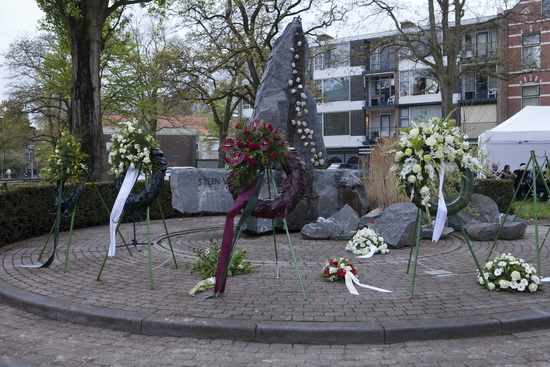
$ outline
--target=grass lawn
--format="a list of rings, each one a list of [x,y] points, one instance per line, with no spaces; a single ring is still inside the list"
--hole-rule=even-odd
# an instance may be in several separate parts
[[[518,217],[524,219],[533,219],[535,212],[533,199],[529,199],[525,201],[517,201],[513,203],[514,214]],[[542,201],[537,202],[538,218],[541,219],[550,219],[550,203]]]

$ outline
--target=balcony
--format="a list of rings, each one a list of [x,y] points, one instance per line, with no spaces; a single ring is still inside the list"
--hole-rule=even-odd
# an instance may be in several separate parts
[[[380,109],[395,108],[396,98],[395,92],[376,92],[368,93],[367,98],[363,105],[364,110],[375,109]]]
[[[461,123],[461,128],[464,135],[467,135],[470,140],[477,141],[478,136],[486,131],[491,129],[497,126],[497,122],[474,122],[470,123],[466,122]]]

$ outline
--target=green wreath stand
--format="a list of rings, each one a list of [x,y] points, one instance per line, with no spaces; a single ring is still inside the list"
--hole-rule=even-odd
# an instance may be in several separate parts
[[[148,262],[149,284],[150,289],[153,289],[153,278],[152,257],[150,219],[150,208],[153,202],[156,200],[161,217],[175,267],[178,268],[177,262],[166,223],[161,204],[158,195],[163,184],[167,164],[163,152],[158,148],[154,148],[151,153],[150,158],[153,163],[153,171],[151,177],[146,183],[145,189],[140,194],[130,194],[125,203],[124,210],[121,215],[116,229],[118,234],[120,224],[123,220],[126,211],[134,212],[144,209],[146,210],[147,236]],[[108,250],[103,258],[96,280],[99,281],[108,258]],[[119,190],[122,184],[122,178],[115,181],[115,187]],[[131,251],[126,242],[124,240],[124,245],[131,256],[133,256]]]
[[[523,199],[525,203],[531,193],[532,194],[533,200],[535,235],[536,267],[537,275],[541,278],[541,269],[540,252],[546,241],[550,233],[550,227],[547,231],[541,244],[539,233],[538,216],[539,212],[538,205],[537,178],[541,178],[544,188],[544,192],[550,196],[550,189],[546,181],[546,176],[539,165],[535,151],[531,150],[530,153],[530,157],[525,167],[531,167],[532,171],[532,179],[526,195]],[[513,199],[508,208],[500,224],[501,224],[496,236],[493,242],[486,261],[490,261],[489,260],[499,239],[502,230],[508,216],[515,202],[521,186],[527,179],[527,170],[526,168],[520,178],[519,183],[514,193]],[[548,156],[540,157],[538,158],[543,158],[545,167],[550,167],[550,161]]]
[[[461,178],[460,192],[456,199],[447,205],[447,215],[450,216],[454,215],[459,225],[461,233],[467,245],[478,270],[485,283],[486,288],[488,283],[485,278],[484,274],[475,254],[468,236],[467,235],[462,222],[456,214],[467,206],[473,193],[474,180],[474,176],[470,169],[460,167]],[[407,192],[412,201],[417,207],[417,214],[414,233],[415,245],[411,247],[407,267],[407,275],[410,270],[411,260],[413,257],[413,248],[415,251],[413,269],[410,291],[410,298],[414,297],[415,280],[417,275],[417,266],[422,234],[422,214],[426,207],[422,203],[422,198],[418,192],[411,196],[411,188],[407,187]],[[438,203],[428,202],[428,209],[431,215],[436,215],[438,207]],[[446,201],[448,198],[445,189],[444,194]]]

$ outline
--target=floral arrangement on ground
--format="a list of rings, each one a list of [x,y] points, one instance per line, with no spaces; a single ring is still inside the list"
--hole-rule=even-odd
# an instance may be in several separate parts
[[[196,262],[188,265],[188,267],[192,273],[197,273],[201,274],[203,278],[189,293],[190,296],[194,296],[197,293],[214,288],[215,282],[215,278],[220,252],[220,248],[218,244],[211,240],[212,248],[202,249],[193,248],[192,250],[197,256]],[[253,268],[259,267],[252,264],[247,258],[247,251],[240,249],[235,249],[228,268],[227,277],[232,276],[250,273]]]
[[[288,167],[291,159],[296,157],[295,153],[290,151],[284,136],[269,123],[265,123],[257,119],[247,125],[241,124],[235,124],[235,138],[229,138],[222,142],[220,149],[226,154],[225,159],[226,163],[230,166],[230,176],[232,176],[234,184],[238,187],[246,187],[256,179],[260,166],[269,167],[274,163],[279,163],[284,167]]]
[[[536,269],[521,258],[517,258],[509,254],[501,254],[497,255],[491,260],[486,263],[483,269],[483,274],[488,283],[487,284],[489,290],[517,292],[523,292],[527,290],[534,292],[538,290],[542,281],[536,274]],[[480,285],[484,286],[485,282],[478,270],[477,274]]]
[[[470,147],[466,135],[462,135],[459,128],[455,126],[455,120],[432,118],[427,121],[421,122],[413,122],[410,127],[403,129],[396,147],[389,152],[395,153],[392,171],[396,172],[399,192],[412,198],[417,192],[422,198],[421,204],[426,207],[431,198],[431,193],[435,188],[436,175],[441,167],[448,171],[453,171],[460,168],[466,168],[474,172],[482,169],[479,161],[470,154]]]
[[[346,246],[346,250],[350,251],[355,254],[363,256],[368,256],[373,252],[371,256],[377,253],[384,254],[388,253],[389,251],[388,247],[384,240],[375,230],[371,228],[365,227],[355,232],[354,236],[349,241]]]
[[[350,271],[353,275],[357,275],[357,269],[347,258],[337,257],[332,259],[327,260],[324,268],[320,276],[326,280],[330,282],[339,281],[344,281],[347,271]]]
[[[78,183],[82,182],[87,168],[83,161],[88,156],[84,152],[83,154],[80,140],[68,132],[61,132],[61,136],[57,143],[53,154],[51,154],[48,160],[47,165],[42,171],[43,177],[47,180],[53,180],[57,181],[62,180],[68,183]]]
[[[108,163],[112,165],[112,169],[108,171],[118,177],[123,176],[129,168],[135,169],[137,168],[146,175],[150,175],[153,169],[153,164],[150,158],[151,153],[153,149],[160,145],[154,138],[154,133],[144,124],[133,118],[133,120],[119,123],[119,130],[111,136],[112,144],[108,158]]]

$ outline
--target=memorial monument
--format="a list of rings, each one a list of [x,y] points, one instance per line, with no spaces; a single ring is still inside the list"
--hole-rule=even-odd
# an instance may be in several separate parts
[[[290,230],[297,230],[321,217],[330,217],[348,203],[360,216],[367,212],[368,200],[361,180],[348,170],[325,170],[328,164],[327,155],[322,132],[322,125],[318,118],[315,98],[305,85],[308,59],[308,44],[303,31],[300,18],[295,18],[275,42],[258,89],[254,109],[250,121],[258,119],[270,124],[287,138],[288,144],[294,148],[305,163],[307,171],[307,188],[305,196],[295,209],[286,218]],[[174,168],[171,175],[171,184],[174,208],[181,212],[191,214],[226,214],[231,207],[232,199],[226,184],[228,172],[223,169],[180,169]],[[272,231],[272,219],[250,218],[246,223],[247,230],[258,233],[262,233]],[[282,183],[285,174],[279,171],[275,173],[277,182]],[[275,219],[276,227],[283,225],[280,219]],[[267,197],[267,189],[263,189],[262,196]]]

